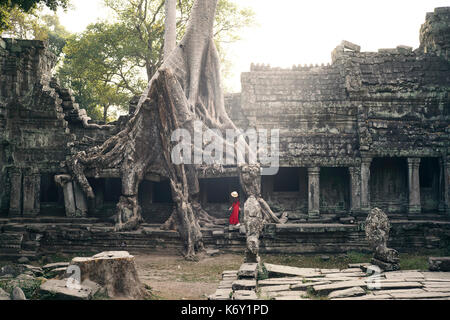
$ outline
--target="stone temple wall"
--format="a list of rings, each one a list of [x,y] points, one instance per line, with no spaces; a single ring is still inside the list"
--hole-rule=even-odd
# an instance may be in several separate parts
[[[393,49],[381,49],[376,52],[361,52],[360,47],[345,40],[332,52],[332,63],[328,65],[295,66],[290,69],[273,68],[263,65],[252,65],[250,72],[242,74],[241,106],[232,108],[243,112],[230,113],[242,124],[242,113],[248,121],[248,127],[280,129],[280,166],[308,168],[308,178],[302,181],[311,191],[316,184],[308,209],[309,216],[322,212],[331,212],[330,208],[339,203],[353,212],[367,212],[368,207],[377,205],[390,212],[421,212],[420,181],[425,181],[424,170],[419,170],[421,159],[433,159],[435,165],[430,174],[440,176],[432,192],[439,194],[435,204],[435,211],[449,211],[448,188],[450,157],[449,147],[450,93],[450,69],[449,48],[450,8],[437,8],[433,13],[428,13],[420,35],[422,43],[417,50],[401,45]],[[343,196],[336,196],[334,200],[318,181],[332,184],[324,178],[327,170],[334,176],[340,175],[338,171],[329,171],[332,167],[348,169],[350,198],[347,204]],[[378,178],[380,185],[372,186],[375,177],[391,177],[391,184],[400,186],[394,190],[392,201],[379,201],[377,194],[370,195],[370,191],[380,189],[385,181]],[[388,165],[393,159],[401,161],[393,173],[376,172],[372,162],[380,158],[385,162],[379,170],[384,171],[391,170]],[[266,187],[267,193],[275,192],[268,181]],[[300,198],[298,193],[292,193],[292,201]],[[328,195],[328,199],[320,198],[321,193]]]
[[[450,8],[438,8],[428,14],[420,32],[421,45],[417,50],[403,46],[392,49],[381,49],[377,52],[361,52],[359,45],[344,41],[333,51],[331,64],[318,66],[295,66],[289,70],[253,64],[250,71],[242,74],[242,92],[226,96],[226,108],[239,128],[280,129],[280,171],[278,175],[261,179],[263,192],[278,215],[287,210],[291,221],[327,221],[352,215],[365,215],[371,206],[380,206],[389,213],[419,219],[432,212],[448,218],[450,207],[449,179],[450,175],[449,137],[450,83],[449,35],[450,23]],[[39,41],[3,39],[0,44],[0,211],[4,216],[69,215],[62,191],[53,184],[53,175],[65,173],[60,163],[76,152],[101,143],[121,129],[128,116],[111,125],[100,125],[91,121],[76,102],[70,90],[61,87],[51,75],[55,57],[46,50],[46,44]],[[103,218],[111,215],[120,192],[119,169],[88,173],[97,196],[94,207],[89,207],[89,216]],[[143,210],[146,221],[157,223],[164,221],[171,211],[170,193],[159,176],[149,173],[141,193],[146,195]],[[211,190],[225,193],[238,188],[232,179],[210,184],[218,178],[236,178],[236,171],[228,169],[223,176],[201,176],[201,199],[206,208],[212,208],[217,217],[226,217],[229,198],[213,196]]]

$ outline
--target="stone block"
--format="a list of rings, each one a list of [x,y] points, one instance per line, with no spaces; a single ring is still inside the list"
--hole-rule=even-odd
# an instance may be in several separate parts
[[[88,280],[80,284],[78,288],[67,286],[67,280],[61,280],[51,279],[53,280],[48,280],[41,285],[40,290],[42,294],[49,294],[53,298],[57,300],[87,300],[91,299],[93,295],[99,291],[101,287],[99,285],[92,282]]]
[[[294,267],[279,265],[264,263],[265,267],[269,273],[269,277],[291,276],[312,277],[316,276],[320,276],[320,272],[316,269],[312,268],[302,268]]]
[[[240,290],[255,290],[257,285],[256,280],[236,280],[232,283],[232,287],[233,291]]]
[[[342,298],[358,296],[365,295],[365,291],[360,287],[354,287],[350,288],[341,290],[337,290],[330,293],[328,296],[331,299],[338,298]]]
[[[234,292],[233,297],[234,300],[257,300],[257,296],[254,290],[238,290]]]
[[[256,279],[257,278],[258,270],[258,263],[245,263],[243,264],[242,264],[237,274],[239,279],[248,278]]]
[[[429,265],[429,270],[432,271],[450,271],[450,257],[429,257],[428,261]]]

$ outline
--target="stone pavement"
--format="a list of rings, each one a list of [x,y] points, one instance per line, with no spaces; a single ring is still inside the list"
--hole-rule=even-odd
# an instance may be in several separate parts
[[[356,264],[350,264],[346,270],[332,269],[301,268],[270,264],[264,264],[269,277],[260,281],[254,276],[257,271],[257,264],[243,264],[239,270],[223,272],[221,281],[216,292],[209,297],[210,300],[253,300],[262,299],[285,300],[302,300],[321,299],[340,300],[402,300],[417,299],[450,300],[450,272],[435,272],[412,270],[404,270],[388,272],[378,272],[378,268],[368,263]]]

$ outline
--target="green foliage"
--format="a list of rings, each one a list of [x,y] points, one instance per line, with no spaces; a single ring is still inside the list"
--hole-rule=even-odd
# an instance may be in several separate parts
[[[108,121],[108,109],[112,106],[120,110],[127,110],[129,101],[133,96],[141,94],[150,79],[161,64],[163,59],[164,31],[164,22],[165,16],[164,1],[120,0],[104,0],[106,6],[110,8],[114,14],[113,23],[107,22],[101,22],[89,25],[85,31],[79,35],[70,37],[63,51],[65,56],[62,67],[58,70],[57,75],[62,85],[73,90],[77,101],[81,107],[86,109],[89,116],[96,120]],[[239,40],[238,31],[253,22],[253,13],[248,9],[242,9],[228,0],[220,0],[218,4],[215,29],[215,40],[220,50],[220,43]],[[183,35],[194,0],[184,0],[178,1],[177,36],[180,40]],[[225,55],[221,52],[222,61]]]
[[[57,74],[62,86],[71,88],[74,92],[76,100],[82,108],[86,109],[91,118],[108,122],[108,110],[112,105],[123,110],[127,110],[128,104],[132,96],[141,93],[146,83],[141,74],[140,66],[129,58],[129,52],[134,49],[130,44],[126,33],[120,24],[97,23],[89,25],[85,32],[78,36],[70,36],[63,51],[64,55],[63,65],[59,69]]]
[[[35,278],[33,279],[14,279],[0,280],[0,287],[7,293],[11,294],[15,287],[20,287],[28,300],[35,300],[39,298],[39,291],[40,286],[44,280],[41,278]]]
[[[258,282],[260,280],[264,280],[269,278],[269,274],[267,269],[266,268],[264,264],[262,264],[258,271],[257,278]]]
[[[70,0],[0,0],[0,32],[4,31],[11,27],[10,19],[11,17],[11,12],[18,11],[24,13],[28,13],[37,8],[38,5],[44,6],[44,5],[51,9],[51,10],[56,11],[58,7],[67,8]]]
[[[43,15],[41,10],[35,9],[31,10],[28,14],[17,8],[13,8],[9,13],[9,27],[5,29],[2,35],[4,36],[21,39],[43,40],[47,40],[49,45],[49,50],[59,57],[62,52],[62,50],[66,43],[66,41],[70,34],[60,23],[58,16],[55,14],[51,15],[47,14]]]

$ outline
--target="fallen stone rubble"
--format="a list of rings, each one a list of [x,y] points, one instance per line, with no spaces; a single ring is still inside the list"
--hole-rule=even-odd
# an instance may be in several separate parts
[[[301,268],[270,264],[263,264],[269,278],[261,279],[252,272],[257,272],[258,264],[243,264],[238,271],[223,271],[222,279],[215,293],[209,296],[209,300],[257,300],[262,299],[285,300],[307,300],[318,299],[341,300],[404,300],[415,299],[450,300],[450,272],[436,272],[412,270],[407,270],[383,272],[376,266],[366,263],[350,264],[346,270],[333,269]]]

